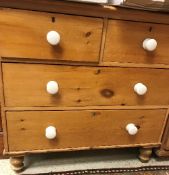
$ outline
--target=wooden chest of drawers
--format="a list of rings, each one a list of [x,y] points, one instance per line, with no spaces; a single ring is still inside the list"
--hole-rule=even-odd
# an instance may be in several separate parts
[[[43,1],[37,0],[36,2],[18,1],[0,2],[0,47],[1,63],[2,111],[5,153],[11,156],[11,163],[15,171],[23,168],[23,160],[24,154],[31,153],[99,149],[134,147],[140,147],[139,159],[144,162],[148,161],[154,147],[158,156],[164,156],[169,154],[169,127],[168,123],[169,101],[169,53],[168,49],[169,43],[169,15],[135,10],[128,10],[114,7],[55,1]]]

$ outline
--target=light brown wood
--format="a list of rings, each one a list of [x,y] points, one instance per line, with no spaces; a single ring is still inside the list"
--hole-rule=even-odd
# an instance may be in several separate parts
[[[32,111],[36,110],[41,111],[47,110],[48,111],[53,111],[57,110],[62,111],[67,110],[71,111],[69,110],[75,110],[76,108],[76,111],[85,110],[87,109],[92,110],[97,110],[98,108],[98,106],[89,106],[79,107],[79,106],[75,108],[76,107],[59,107],[55,106],[57,107],[4,107],[4,111]],[[168,107],[169,106],[165,106],[159,105],[161,106],[151,105],[141,106],[137,105],[139,106],[99,106],[99,110],[111,110],[115,109],[122,110],[128,109],[132,110],[139,109],[166,109],[167,111]]]
[[[169,118],[168,118],[169,114],[169,108],[168,111],[166,115],[166,119],[168,119],[167,122],[166,120],[166,124],[163,132],[162,143],[160,147],[155,150],[156,155],[160,157],[165,157],[169,156]]]
[[[66,60],[73,61],[98,62],[99,58],[99,54],[101,43],[101,37],[103,25],[103,20],[98,18],[93,18],[59,14],[44,13],[27,11],[15,10],[11,10],[4,9],[0,11],[0,53],[1,57],[20,58],[44,59],[51,60],[57,60],[61,61]],[[47,33],[52,30],[57,31],[61,36],[61,40],[58,46],[51,46],[47,41],[46,37]]]
[[[3,134],[4,133],[0,132],[0,158],[2,156],[4,148],[3,141]]]
[[[105,47],[105,42],[107,31],[108,19],[106,18],[104,18],[103,25],[102,41],[101,44],[100,55],[99,64],[102,64],[103,60],[103,56]]]
[[[55,148],[44,150],[46,149],[40,150],[34,149],[34,150],[18,151],[9,151],[11,152],[4,151],[4,155],[7,156],[21,155],[22,153],[22,155],[27,154],[39,154],[44,153],[61,152],[75,151],[86,150],[92,150],[109,149],[114,149],[123,148],[127,148],[129,147],[129,145],[113,145],[109,146],[105,146],[89,147],[83,147],[67,148],[59,149]],[[154,143],[138,144],[132,144],[131,146],[130,144],[130,148],[138,147],[142,146],[143,147],[147,147],[147,146],[155,148],[160,148],[158,147],[162,144],[160,142],[158,143]]]
[[[86,110],[84,111],[32,111],[8,112],[6,113],[8,130],[9,151],[24,151],[39,150],[58,149],[62,149],[66,148],[71,150],[72,148],[87,147],[91,148],[103,146],[128,145],[129,148],[131,145],[136,144],[155,143],[159,144],[160,136],[165,120],[166,110],[134,110],[136,111],[124,110],[121,111],[117,110]],[[45,136],[45,130],[47,126],[52,126],[56,127],[57,131],[57,135],[56,139],[48,140]],[[138,133],[134,136],[129,135],[125,128],[128,123],[133,123],[139,128]],[[156,124],[158,121],[158,127]]]
[[[119,8],[121,7],[116,8],[112,6],[108,6],[106,5],[104,6],[95,4],[81,3],[71,2],[59,0],[60,1],[48,0],[35,0],[37,1],[31,0],[11,0],[5,1],[7,0],[1,0],[0,3],[0,7],[7,7],[23,9],[34,10],[41,11],[56,12],[72,14],[84,15],[88,16],[101,17],[107,17],[116,19],[120,19],[138,21],[151,22],[160,23],[164,23],[169,24],[169,22],[168,13],[153,12],[140,10],[136,10],[125,8]]]
[[[142,161],[140,162],[147,163],[149,161],[152,154],[152,148],[140,148],[140,152],[139,159]]]
[[[6,120],[4,106],[5,97],[4,96],[4,88],[3,84],[2,71],[2,61],[0,56],[0,91],[1,107],[1,115],[3,130],[3,140],[4,148],[7,152],[8,150],[8,144],[7,135],[6,124]]]
[[[25,107],[34,106],[49,106],[66,107],[99,106],[110,106],[115,105],[119,106],[146,105],[168,105],[169,103],[168,79],[169,75],[169,69],[163,69],[129,68],[104,68],[76,66],[55,66],[51,65],[29,64],[17,64],[3,63],[3,78],[4,82],[5,104],[7,106]],[[56,95],[51,95],[47,93],[46,88],[47,81],[57,81],[59,85],[59,93]],[[148,88],[148,92],[144,96],[140,96],[135,93],[133,89],[134,85],[139,82],[144,83]]]
[[[169,109],[168,112],[168,117],[167,115],[168,119],[168,123],[167,121],[166,126],[164,133],[163,142],[163,148],[167,151],[169,152]]]
[[[0,132],[2,132],[2,125],[1,112],[1,105],[0,107]]]
[[[106,40],[104,56],[104,60],[105,62],[109,62],[132,63],[136,63],[157,64],[169,64],[169,58],[168,60],[169,54],[168,45],[169,43],[167,38],[169,37],[169,26],[160,24],[145,23],[133,22],[129,21],[109,20],[108,25],[108,30]],[[143,41],[147,38],[152,38],[156,39],[158,43],[157,48],[155,51],[149,52],[144,50],[142,46]]]
[[[155,154],[160,157],[169,157],[169,151],[165,150],[163,149],[165,148],[159,148],[161,149],[158,148],[156,149],[155,150]]]
[[[24,162],[23,164],[24,158],[24,156],[19,156],[15,157],[11,157],[10,159],[10,163],[13,170],[18,172],[22,170],[24,167]]]

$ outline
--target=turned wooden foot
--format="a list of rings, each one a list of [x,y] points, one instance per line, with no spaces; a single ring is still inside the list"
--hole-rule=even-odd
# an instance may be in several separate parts
[[[140,148],[140,151],[139,158],[141,162],[146,163],[149,161],[152,154],[152,148]]]
[[[10,162],[11,166],[14,171],[21,171],[24,167],[24,162],[23,164],[24,160],[24,156],[19,156],[17,157],[10,157]]]

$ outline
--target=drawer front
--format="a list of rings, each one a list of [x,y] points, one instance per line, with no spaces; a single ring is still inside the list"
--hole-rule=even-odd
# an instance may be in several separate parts
[[[130,105],[169,105],[169,90],[168,92],[169,83],[168,79],[169,75],[169,70],[165,69],[132,68],[108,68],[100,67],[66,66],[30,64],[3,63],[3,77],[4,85],[5,105],[8,106],[53,106],[62,107],[93,106]],[[58,83],[58,91],[56,94],[52,95],[47,92],[47,82],[54,81]],[[140,82],[147,86],[147,93],[144,95],[138,95],[134,90],[134,86]]]
[[[104,61],[106,62],[110,62],[133,63],[140,63],[155,64],[153,63],[160,64],[169,64],[169,52],[168,48],[169,42],[168,37],[169,39],[169,25],[156,24],[146,23],[133,22],[125,21],[109,20],[108,25],[108,29],[107,33],[105,49],[104,56]],[[157,43],[157,46],[155,50],[154,39],[153,42],[149,42],[146,48],[151,49],[154,47],[155,51],[149,51],[145,49],[143,49],[143,41],[147,38],[155,39]]]
[[[114,110],[103,111],[95,110],[86,110],[84,111],[42,111],[6,112],[7,120],[8,142],[10,151],[38,150],[47,149],[60,149],[83,148],[94,148],[108,146],[133,146],[136,144],[140,145],[143,144],[159,144],[162,130],[165,120],[166,110],[120,110],[122,111]],[[50,126],[56,127],[56,138],[52,139],[48,139],[45,137],[46,133],[46,129]],[[138,132],[134,135],[130,135],[125,128],[128,123],[133,123],[138,128]]]
[[[103,23],[102,19],[97,18],[83,17],[70,15],[66,15],[50,13],[46,13],[15,10],[1,10],[0,15],[0,54],[2,57],[19,58],[47,59],[50,60],[66,60],[75,61],[96,62],[98,61]],[[47,33],[50,31],[55,31],[59,33],[60,37],[60,41],[58,45],[54,46],[50,45],[47,41]],[[50,41],[52,40],[58,39],[58,35],[52,34],[50,36]]]

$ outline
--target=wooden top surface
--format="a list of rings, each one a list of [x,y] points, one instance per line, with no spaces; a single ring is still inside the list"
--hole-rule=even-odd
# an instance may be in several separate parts
[[[138,10],[123,8],[118,7],[118,8],[111,6],[95,4],[81,3],[75,2],[71,2],[60,0],[11,0],[5,1],[7,0],[0,0],[0,7],[14,8],[32,10],[43,11],[50,12],[54,12],[72,14],[83,15],[87,16],[100,17],[107,17],[115,19],[131,20],[136,21],[152,22],[159,23],[169,24],[169,13],[163,13],[146,11]]]

